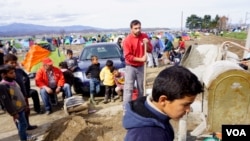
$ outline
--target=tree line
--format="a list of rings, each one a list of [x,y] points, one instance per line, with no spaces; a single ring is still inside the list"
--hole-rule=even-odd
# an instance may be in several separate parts
[[[203,30],[208,30],[212,29],[225,30],[227,29],[227,25],[228,19],[227,17],[223,16],[216,15],[215,18],[212,18],[211,15],[204,15],[204,17],[200,17],[194,14],[193,14],[188,17],[187,16],[186,23],[186,28],[188,28],[192,30],[194,29]]]

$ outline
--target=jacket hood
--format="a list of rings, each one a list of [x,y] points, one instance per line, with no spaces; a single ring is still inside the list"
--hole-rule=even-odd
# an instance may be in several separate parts
[[[141,98],[143,99],[137,100],[139,101],[135,104],[134,105],[134,101],[127,103],[125,109],[126,109],[125,114],[123,118],[123,127],[126,129],[142,127],[148,127],[157,126],[162,128],[165,129],[165,125],[159,120],[158,121],[156,115],[152,114],[148,109],[144,108],[144,109],[141,108],[146,106],[145,105],[146,97]],[[137,113],[133,110],[133,106],[135,106],[141,110],[145,110],[143,111],[150,113],[147,117],[141,115]]]

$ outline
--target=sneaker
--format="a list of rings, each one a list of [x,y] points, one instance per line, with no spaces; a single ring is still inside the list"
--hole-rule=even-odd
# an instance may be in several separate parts
[[[37,126],[35,125],[31,126],[33,125],[29,125],[27,129],[28,130],[32,130],[37,128]]]
[[[51,111],[46,111],[45,114],[47,115],[51,114]]]

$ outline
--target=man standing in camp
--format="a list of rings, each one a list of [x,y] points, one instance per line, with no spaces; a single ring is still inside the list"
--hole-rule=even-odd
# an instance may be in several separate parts
[[[146,33],[141,33],[141,22],[138,20],[132,20],[130,24],[131,33],[125,38],[123,46],[126,66],[125,71],[126,71],[125,75],[125,79],[123,100],[123,107],[125,107],[125,104],[131,100],[133,90],[135,81],[136,81],[137,86],[139,94],[139,98],[143,96],[143,82],[145,78],[144,77],[144,64],[147,60],[147,55],[145,52],[145,48],[146,48],[148,53],[152,51],[152,46]]]

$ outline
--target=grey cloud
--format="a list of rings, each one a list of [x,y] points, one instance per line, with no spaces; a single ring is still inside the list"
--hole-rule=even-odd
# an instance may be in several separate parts
[[[62,13],[58,13],[60,14],[56,14],[52,15],[52,17],[57,18],[67,18],[68,16],[68,18],[72,17],[76,17],[80,15],[81,14],[76,14]]]
[[[42,15],[38,16],[37,14],[37,16],[31,15],[27,15],[15,17],[17,19],[21,19],[20,23],[22,21],[33,23],[36,22],[36,23],[49,21],[50,23],[57,22],[68,22],[76,20],[78,18],[79,14],[73,14],[63,13],[59,13],[61,14],[47,15]],[[16,22],[18,22],[17,20]]]

